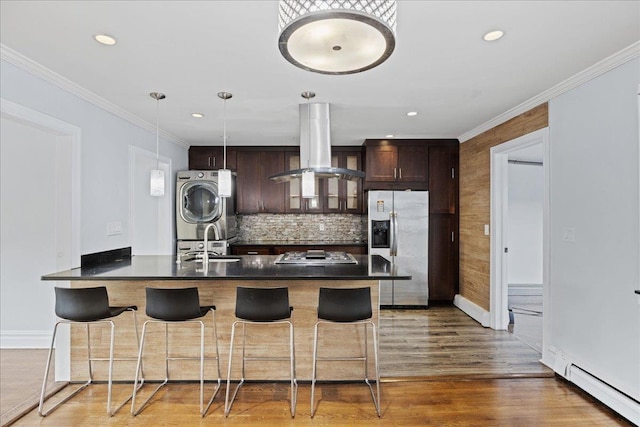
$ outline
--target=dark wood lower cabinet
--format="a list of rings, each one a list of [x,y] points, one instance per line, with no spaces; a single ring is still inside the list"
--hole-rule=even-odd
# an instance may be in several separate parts
[[[451,303],[458,292],[458,270],[457,247],[458,243],[457,228],[457,219],[456,215],[446,214],[430,214],[429,223],[429,251],[428,272],[429,304],[446,302]]]

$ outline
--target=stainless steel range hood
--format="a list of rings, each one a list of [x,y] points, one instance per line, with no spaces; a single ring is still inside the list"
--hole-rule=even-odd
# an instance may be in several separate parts
[[[363,172],[344,168],[331,167],[330,113],[330,103],[308,103],[299,105],[300,117],[300,159],[301,169],[286,171],[274,175],[269,178],[278,183],[286,182],[301,177],[304,171],[312,170],[317,178],[335,178],[353,180],[366,177]]]

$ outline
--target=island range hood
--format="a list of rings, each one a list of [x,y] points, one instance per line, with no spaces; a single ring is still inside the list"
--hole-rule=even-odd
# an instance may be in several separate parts
[[[274,175],[269,178],[278,183],[286,182],[296,179],[300,179],[304,171],[313,171],[316,178],[335,178],[353,180],[366,177],[363,172],[344,168],[336,168],[331,166],[330,114],[330,103],[308,103],[299,105],[300,117],[300,164],[302,168],[283,172]]]

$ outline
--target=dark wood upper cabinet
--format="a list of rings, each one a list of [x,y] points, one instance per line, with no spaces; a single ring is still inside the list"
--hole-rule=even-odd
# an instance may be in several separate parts
[[[447,146],[435,146],[429,147],[429,199],[430,213],[454,214],[457,210],[458,178],[458,145],[449,145]]]
[[[428,146],[425,140],[365,140],[365,154],[366,160],[365,171],[366,175],[364,185],[364,189],[395,190],[411,189],[416,190],[428,190]]]
[[[189,149],[189,170],[216,170],[224,168],[224,149],[220,146],[191,146]],[[236,149],[227,147],[227,169],[236,170],[237,166],[236,157]]]
[[[327,178],[323,184],[323,205],[325,213],[351,213],[358,214],[363,212],[363,184],[361,179],[351,180],[346,180],[334,178]],[[344,147],[333,147],[331,165],[332,167],[349,169],[354,170],[362,170],[362,151]]]
[[[284,170],[284,151],[264,151],[238,150],[237,155],[237,212],[246,214],[255,213],[284,213],[284,185],[271,181],[269,177]]]
[[[285,213],[322,213],[323,209],[322,184],[320,179],[316,179],[315,185],[316,193],[315,197],[311,198],[302,198],[301,179],[297,178],[282,184],[285,189]],[[297,151],[285,152],[285,158],[286,170],[295,170],[301,168],[300,155]]]

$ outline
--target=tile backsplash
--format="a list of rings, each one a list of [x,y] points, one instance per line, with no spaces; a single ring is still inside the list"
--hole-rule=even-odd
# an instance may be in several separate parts
[[[360,241],[366,238],[366,216],[349,214],[257,214],[253,215],[238,215],[238,237],[243,241],[277,240],[290,241]]]

